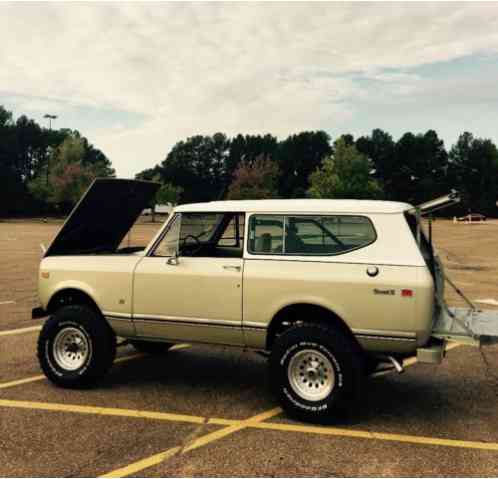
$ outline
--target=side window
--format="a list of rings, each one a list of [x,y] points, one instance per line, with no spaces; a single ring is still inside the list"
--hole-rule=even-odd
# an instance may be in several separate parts
[[[359,216],[336,215],[338,216],[286,216],[285,254],[321,255],[340,254],[365,246],[376,240],[376,234],[372,224],[368,218]]]
[[[283,254],[284,216],[268,215],[253,215],[251,218],[249,228],[249,252],[257,254]]]
[[[227,247],[242,248],[244,236],[244,232],[245,214],[239,213],[234,215],[228,224],[217,244],[217,246],[223,247]]]
[[[338,215],[299,215],[293,216],[271,215],[254,215],[250,217],[248,251],[253,254],[315,255],[317,256],[342,254],[372,244],[376,239],[376,232],[370,220],[362,216]]]
[[[166,233],[160,241],[154,251],[153,256],[170,257],[178,250],[180,256],[201,257],[242,257],[243,253],[244,219],[245,215],[241,213],[183,213],[174,217]]]
[[[214,213],[183,213],[182,218],[180,234],[180,243],[181,247],[191,243],[203,244],[211,242],[213,237],[223,218],[224,214]]]
[[[168,230],[154,250],[153,256],[170,257],[174,255],[178,248],[179,242],[180,226],[181,220],[181,216],[177,214],[172,220]]]

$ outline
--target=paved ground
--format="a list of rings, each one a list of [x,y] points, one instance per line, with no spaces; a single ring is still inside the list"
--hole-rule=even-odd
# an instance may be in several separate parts
[[[265,359],[254,353],[222,348],[181,345],[160,359],[137,354],[129,347],[121,348],[115,365],[106,379],[98,388],[81,391],[63,390],[50,385],[41,374],[35,358],[37,331],[27,330],[41,324],[29,319],[29,310],[36,302],[35,283],[40,241],[48,242],[59,225],[21,222],[0,223],[0,431],[0,476],[241,476],[498,476],[498,346],[484,349],[487,369],[480,351],[469,347],[452,348],[441,367],[411,363],[405,374],[370,380],[367,392],[356,414],[333,426],[317,427],[289,420],[280,411],[270,393]],[[498,236],[498,225],[474,226],[437,222],[435,232],[451,274],[473,298],[498,298],[497,260],[494,242]],[[143,242],[152,235],[157,225],[138,225],[132,239]]]

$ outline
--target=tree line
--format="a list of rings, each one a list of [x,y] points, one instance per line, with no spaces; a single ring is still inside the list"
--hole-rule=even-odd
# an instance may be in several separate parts
[[[448,151],[434,130],[416,134],[408,131],[396,141],[389,133],[376,128],[370,134],[356,138],[349,134],[340,136],[332,143],[331,137],[324,131],[307,131],[291,135],[280,141],[274,135],[237,135],[231,138],[222,133],[192,136],[175,144],[162,163],[137,175],[139,179],[158,180],[163,183],[163,199],[183,203],[227,199],[262,198],[370,198],[400,201],[418,204],[456,189],[461,192],[464,202],[450,213],[455,214],[471,211],[493,216],[498,216],[498,150],[493,141],[476,137],[468,132],[462,133]]]
[[[76,130],[46,128],[24,115],[14,120],[12,113],[0,105],[0,217],[27,215],[66,214],[79,198],[94,178],[98,176],[113,176],[115,172],[110,161],[103,152],[96,148]]]
[[[408,131],[397,140],[381,129],[374,129],[370,135],[357,137],[347,134],[333,140],[325,131],[304,131],[280,140],[274,135],[237,135],[231,138],[222,133],[192,136],[175,144],[161,163],[136,175],[140,179],[160,181],[163,185],[156,198],[157,203],[171,202],[176,203],[199,202],[224,199],[263,198],[371,198],[421,203],[456,188],[462,193],[464,201],[454,214],[471,211],[497,217],[498,183],[498,149],[490,139],[477,138],[468,132],[462,133],[455,144],[447,149],[434,130],[415,134]],[[10,112],[0,105],[0,217],[17,215],[66,214],[96,176],[115,176],[110,159],[77,131],[68,129],[48,129],[23,115],[15,120]]]

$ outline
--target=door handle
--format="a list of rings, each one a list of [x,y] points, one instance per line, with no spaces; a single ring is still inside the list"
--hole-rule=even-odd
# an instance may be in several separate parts
[[[224,265],[223,268],[225,270],[230,270],[240,272],[241,270],[241,266],[228,265]]]

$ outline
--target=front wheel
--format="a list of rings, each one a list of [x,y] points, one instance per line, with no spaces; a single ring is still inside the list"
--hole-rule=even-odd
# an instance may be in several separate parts
[[[364,375],[363,359],[357,346],[341,331],[335,328],[319,324],[303,324],[291,327],[276,339],[271,355],[270,362],[272,384],[277,396],[283,407],[289,414],[305,421],[318,422],[327,422],[348,409],[359,392]]]
[[[70,388],[85,387],[89,386],[104,376],[112,365],[116,352],[116,340],[114,332],[98,313],[88,306],[82,305],[70,305],[61,308],[54,313],[44,324],[38,340],[38,357],[41,368],[49,380],[60,386]]]

